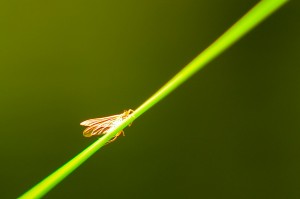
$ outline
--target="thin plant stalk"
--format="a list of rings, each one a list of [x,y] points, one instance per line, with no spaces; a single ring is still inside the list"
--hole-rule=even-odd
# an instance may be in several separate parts
[[[169,94],[212,60],[232,45],[257,25],[287,2],[287,0],[264,0],[261,1],[247,13],[237,22],[200,54],[186,66],[153,95],[147,100],[119,125],[109,130],[109,132],[104,135],[68,162],[25,193],[18,198],[24,199],[27,198],[39,198],[43,196],[59,183],[103,146],[119,132],[129,124]]]

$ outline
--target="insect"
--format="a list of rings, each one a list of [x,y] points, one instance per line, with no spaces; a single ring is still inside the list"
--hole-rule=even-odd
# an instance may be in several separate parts
[[[106,117],[90,119],[82,122],[81,121],[80,125],[88,127],[83,131],[83,135],[86,137],[97,136],[103,135],[107,133],[109,129],[116,126],[133,113],[133,110],[129,109],[130,110],[125,110],[122,114],[114,115]],[[125,135],[123,130],[122,130],[113,137],[108,143],[115,141],[122,133],[124,137]]]

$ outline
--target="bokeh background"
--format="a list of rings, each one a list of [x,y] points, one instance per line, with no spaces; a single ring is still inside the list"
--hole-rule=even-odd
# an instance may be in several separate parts
[[[0,62],[0,117],[1,131],[0,198],[16,198],[95,141],[82,136],[82,127],[78,124],[85,119],[121,113],[125,109],[135,109],[200,52],[204,49],[254,5],[258,2],[252,0],[204,1],[191,0],[179,1],[168,0],[92,1],[39,1],[35,0],[23,1],[0,1]],[[254,198],[300,198],[300,114],[299,9],[291,1],[236,44],[212,62],[165,99],[135,121],[131,127],[125,130],[126,136],[103,148],[55,188],[47,194],[45,198]]]

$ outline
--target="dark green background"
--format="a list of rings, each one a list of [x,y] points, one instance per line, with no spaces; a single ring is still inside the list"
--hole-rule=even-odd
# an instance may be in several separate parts
[[[0,198],[16,198],[95,141],[82,136],[83,127],[78,124],[85,119],[121,113],[125,109],[135,109],[200,52],[204,49],[254,5],[257,1],[248,0],[212,1],[188,0],[182,1],[162,0],[140,1],[21,1],[0,1],[0,76],[0,119],[1,129],[0,152],[1,158],[0,175],[1,179]],[[285,6],[170,95],[135,121],[131,127],[125,130],[126,136],[103,148],[50,192],[45,198],[237,198],[300,198],[300,103],[299,20],[297,7],[291,2]]]

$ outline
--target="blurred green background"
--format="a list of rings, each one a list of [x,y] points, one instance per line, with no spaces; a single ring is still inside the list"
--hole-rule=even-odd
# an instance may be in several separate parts
[[[1,133],[0,198],[16,198],[95,141],[82,136],[83,127],[78,124],[85,119],[121,113],[125,109],[135,109],[246,12],[258,2],[250,0],[208,1],[187,0],[183,1],[162,0],[140,1],[39,1],[35,0],[25,1],[0,1],[0,58],[1,62],[0,71],[0,115]],[[298,8],[290,2],[156,106],[135,121],[131,127],[125,130],[126,136],[103,148],[50,192],[44,198],[300,198],[300,192],[300,122],[300,67],[299,54],[300,38]]]

